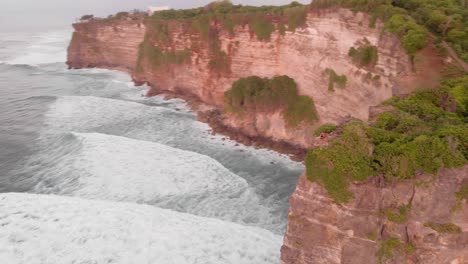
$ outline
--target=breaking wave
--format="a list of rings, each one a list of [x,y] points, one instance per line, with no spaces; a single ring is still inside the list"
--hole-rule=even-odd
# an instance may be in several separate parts
[[[269,264],[278,262],[281,243],[281,237],[259,228],[243,226],[214,219],[204,218],[149,206],[124,203],[110,203],[49,195],[19,194],[0,194],[0,259],[10,264],[23,263],[33,264],[46,263],[159,263],[250,264]]]

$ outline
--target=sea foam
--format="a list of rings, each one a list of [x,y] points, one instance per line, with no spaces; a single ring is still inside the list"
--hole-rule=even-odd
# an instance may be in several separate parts
[[[3,263],[15,264],[24,263],[32,264],[47,263],[140,263],[189,264],[193,263],[214,264],[263,264],[278,263],[281,243],[281,237],[259,228],[243,226],[214,219],[205,218],[152,207],[152,206],[94,201],[66,197],[8,193],[0,195],[0,258]]]
[[[43,146],[43,151],[30,160],[24,169],[33,172],[34,192],[45,194],[54,194],[102,200],[142,203],[208,217],[213,217],[229,221],[250,225],[260,226],[276,231],[282,230],[284,223],[274,213],[269,205],[262,204],[259,198],[244,179],[231,172],[214,159],[204,155],[174,148],[158,143],[131,139],[123,137],[94,133],[67,133],[46,142],[54,142]]]

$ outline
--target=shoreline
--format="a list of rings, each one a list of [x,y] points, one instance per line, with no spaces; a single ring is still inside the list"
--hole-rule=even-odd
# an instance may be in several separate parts
[[[309,149],[281,141],[275,141],[266,137],[258,136],[250,136],[244,133],[240,130],[226,125],[223,120],[220,110],[214,106],[208,105],[195,96],[187,96],[173,91],[169,91],[161,89],[157,89],[149,83],[137,80],[133,80],[135,86],[140,86],[146,84],[150,87],[146,95],[147,97],[151,97],[163,94],[165,99],[171,99],[175,98],[184,100],[190,108],[197,116],[198,121],[208,124],[211,129],[211,135],[220,134],[236,142],[247,146],[251,146],[260,149],[268,149],[288,156],[291,160],[302,163]]]

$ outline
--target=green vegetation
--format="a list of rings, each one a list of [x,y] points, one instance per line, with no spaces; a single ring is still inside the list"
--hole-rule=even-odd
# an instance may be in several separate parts
[[[461,201],[462,200],[468,200],[468,183],[464,183],[461,187],[459,191],[455,193],[456,198]]]
[[[209,58],[208,66],[211,72],[220,75],[230,73],[231,60],[229,55],[221,49],[220,35],[223,29],[233,36],[235,27],[249,25],[250,30],[262,41],[269,41],[272,33],[278,29],[283,36],[287,30],[293,31],[305,23],[308,10],[308,6],[296,2],[283,6],[264,6],[258,7],[250,6],[234,5],[229,1],[218,1],[201,8],[178,10],[167,10],[156,12],[151,16],[144,19],[147,30],[146,39],[161,49],[152,52],[144,42],[140,47],[140,54],[144,55],[149,54],[153,65],[161,65],[165,62],[177,63],[186,61],[187,52],[174,52],[167,54],[161,50],[169,50],[174,46],[171,32],[180,27],[186,28],[190,34],[191,46],[185,48],[193,53],[193,47],[207,47]],[[143,66],[139,63],[137,67],[141,70]],[[122,17],[125,15],[119,13],[116,17]]]
[[[394,107],[393,111],[381,113],[370,125],[359,122],[352,122],[343,126],[343,134],[327,148],[311,150],[306,158],[307,175],[309,180],[318,182],[326,188],[333,199],[339,203],[347,202],[352,196],[347,187],[349,182],[366,180],[369,176],[383,175],[386,181],[392,181],[412,178],[417,171],[435,174],[442,168],[459,167],[467,164],[468,154],[468,115],[466,111],[468,103],[465,97],[468,84],[468,77],[444,81],[438,90],[423,90],[415,93],[403,99],[398,97],[392,98],[385,103]],[[398,211],[387,211],[389,219],[396,222],[404,221],[407,208],[399,208]]]
[[[286,9],[285,10],[284,12],[287,18],[288,31],[295,32],[296,29],[304,25],[306,22],[308,7],[302,5],[297,2],[294,2],[290,4],[290,8]]]
[[[352,198],[352,194],[348,190],[348,184],[352,181],[362,181],[373,175],[374,171],[372,167],[372,144],[366,136],[364,124],[357,122],[353,122],[343,126],[343,133],[340,138],[331,143],[328,148],[320,149],[312,149],[306,156],[305,162],[307,170],[306,173],[309,180],[317,182],[323,185],[334,200],[338,203],[346,203]]]
[[[456,202],[452,209],[453,212],[457,212],[462,206],[463,202],[468,200],[468,182],[467,184],[466,182],[462,184],[459,191],[455,193]]]
[[[271,79],[252,76],[240,79],[233,83],[232,87],[229,91],[225,92],[225,100],[226,110],[242,114],[246,111],[251,112],[264,112],[279,109],[283,109],[283,116],[288,125],[294,128],[304,122],[313,123],[317,118],[315,107],[312,98],[305,96],[299,96],[297,90],[297,85],[294,80],[287,76],[278,76]]]
[[[80,21],[89,20],[94,18],[94,15],[90,14],[86,15],[83,15],[80,19]]]
[[[138,56],[137,71],[142,71],[142,64],[143,60],[147,60],[152,68],[157,68],[171,64],[182,64],[190,60],[191,52],[187,49],[179,51],[164,51],[157,46],[152,45],[148,39],[145,39],[140,45],[139,52]]]
[[[401,252],[407,255],[412,253],[416,249],[414,245],[410,243],[405,243],[401,242],[398,238],[389,238],[389,239],[382,241],[381,245],[377,253],[377,255],[380,264],[385,259],[387,259],[393,257],[397,252]]]
[[[329,81],[328,90],[333,92],[334,90],[335,84],[339,86],[337,87],[343,88],[345,87],[347,82],[347,78],[346,75],[338,75],[333,69],[327,68],[323,73],[329,76]]]
[[[387,218],[389,220],[393,222],[399,223],[403,223],[406,221],[408,212],[411,208],[411,206],[409,205],[402,205],[397,208],[387,208],[382,212]]]
[[[429,222],[424,224],[425,227],[428,227],[440,233],[454,234],[458,234],[462,233],[462,231],[460,227],[452,223],[438,224],[440,223],[438,223]]]
[[[120,19],[128,17],[130,14],[129,12],[119,12],[113,17],[116,19]]]
[[[357,44],[357,48],[353,47],[351,47],[348,53],[348,54],[352,59],[354,63],[360,66],[375,66],[378,60],[378,52],[377,47],[370,44],[370,42],[366,39],[364,39],[364,40],[358,43]]]
[[[356,12],[361,11],[371,13],[372,19],[370,26],[374,26],[377,19],[387,22],[385,28],[391,32],[396,33],[409,55],[413,56],[416,51],[424,47],[427,43],[426,28],[431,32],[442,39],[450,43],[454,49],[463,60],[468,61],[468,32],[466,29],[468,26],[468,3],[463,0],[395,0],[391,1],[387,0],[314,0],[311,6],[317,8],[323,8],[335,6],[340,6],[349,8]]]
[[[324,133],[330,133],[334,132],[337,128],[338,127],[334,124],[330,124],[328,123],[321,126],[314,131],[314,135],[317,136],[319,136]]]
[[[368,239],[373,241],[377,241],[378,237],[379,237],[378,233],[374,230],[370,232],[369,232],[367,236]]]
[[[251,29],[257,36],[261,40],[269,40],[271,34],[276,28],[274,24],[279,24],[288,25],[287,30],[292,31],[301,26],[305,23],[308,10],[308,6],[295,2],[288,5],[280,6],[262,6],[258,7],[252,6],[234,5],[229,1],[224,0],[212,3],[203,8],[199,8],[180,10],[167,10],[154,13],[150,20],[158,20],[175,21],[192,23],[198,23],[202,21],[204,29],[200,31],[207,33],[210,29],[214,29],[216,24],[222,25],[222,28],[232,32],[235,25],[249,25]]]
[[[382,242],[381,246],[377,253],[380,263],[383,259],[387,258],[391,258],[396,252],[398,250],[402,247],[403,244],[399,239],[395,238],[390,238]]]
[[[259,16],[256,18],[252,19],[249,23],[249,25],[252,31],[256,34],[258,39],[261,40],[270,40],[271,33],[272,34],[275,30],[275,26],[265,18]]]
[[[425,28],[421,26],[416,23],[411,19],[406,16],[400,14],[396,14],[391,17],[386,23],[385,28],[390,32],[395,34],[399,37],[403,47],[412,58],[415,54],[415,53],[423,48],[427,45],[427,33]]]

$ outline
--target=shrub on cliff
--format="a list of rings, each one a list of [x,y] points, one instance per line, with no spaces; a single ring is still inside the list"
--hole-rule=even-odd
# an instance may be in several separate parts
[[[453,48],[463,60],[468,61],[468,34],[466,31],[466,26],[468,22],[468,14],[466,10],[467,7],[465,1],[454,1],[450,0],[446,1],[432,0],[397,0],[393,1],[379,0],[314,0],[311,5],[314,8],[326,8],[334,6],[339,6],[349,8],[356,12],[359,11],[370,13],[372,17],[369,25],[374,26],[377,19],[380,19],[386,23],[386,28],[398,36],[403,46],[410,56],[414,56],[415,52],[425,47],[427,43],[426,28],[444,40],[450,42]]]
[[[81,21],[89,20],[94,18],[94,15],[90,14],[88,15],[84,15],[80,18],[80,22]]]
[[[307,168],[306,173],[309,180],[317,182],[321,184],[325,187],[332,198],[338,203],[346,203],[353,197],[348,188],[349,181],[362,181],[375,174],[372,164],[372,145],[366,135],[364,124],[357,122],[353,122],[344,126],[342,136],[331,144],[328,148],[320,149],[313,149],[307,154],[305,162]]]
[[[338,127],[334,124],[330,124],[328,123],[321,126],[314,131],[314,135],[317,136],[319,136],[324,133],[330,133],[334,132],[337,128]]]
[[[154,69],[158,68],[172,64],[182,64],[190,60],[191,54],[189,49],[175,51],[171,50],[167,51],[163,51],[161,48],[150,43],[149,39],[145,39],[140,45],[137,63],[137,71],[143,71],[143,63],[146,62]]]
[[[378,59],[378,51],[376,46],[371,45],[369,41],[365,38],[364,40],[357,43],[357,48],[353,47],[351,47],[348,53],[348,54],[352,59],[354,63],[360,66],[373,66],[377,63]]]
[[[217,77],[229,74],[231,69],[229,52],[221,48],[220,36],[223,30],[227,31],[231,36],[235,34],[234,27],[239,26],[248,26],[260,41],[269,41],[272,33],[277,29],[283,36],[287,30],[292,31],[305,24],[308,10],[308,6],[296,2],[282,6],[249,6],[235,5],[228,1],[216,1],[204,7],[180,10],[165,10],[156,12],[145,19],[146,32],[145,39],[157,45],[161,51],[172,49],[174,43],[172,31],[175,28],[184,28],[189,34],[191,46],[185,48],[191,52],[198,52],[192,47],[207,47],[209,59],[208,70]],[[160,64],[159,61],[167,61],[166,55],[173,57],[177,60],[185,58],[186,53],[167,54],[158,50],[148,51],[147,45],[140,45],[140,55],[151,55],[150,61],[156,61],[153,65]],[[136,68],[142,70],[143,66],[139,63]],[[144,61],[140,58],[139,62]]]
[[[327,148],[311,150],[307,156],[306,161],[307,175],[309,180],[318,182],[324,186],[335,201],[339,203],[347,202],[352,196],[347,187],[351,181],[361,181],[370,176],[381,175],[388,181],[400,180],[412,178],[418,171],[436,175],[441,168],[459,167],[467,164],[468,156],[468,127],[466,115],[464,111],[466,104],[465,92],[460,92],[460,87],[466,85],[467,77],[443,82],[439,90],[425,90],[417,92],[405,98],[393,98],[385,103],[394,106],[394,111],[381,113],[377,118],[368,125],[354,122],[344,126],[344,133]]]
[[[336,84],[338,87],[343,88],[346,86],[347,80],[347,76],[345,75],[338,75],[333,69],[327,68],[324,72],[325,75],[328,75],[329,79],[328,88],[329,91],[333,92]]]
[[[260,16],[254,18],[249,22],[249,26],[252,31],[255,32],[256,35],[259,40],[270,40],[271,33],[272,34],[275,30],[275,26],[270,22],[264,18]]]
[[[403,15],[398,14],[391,17],[386,24],[385,27],[387,30],[395,34],[399,37],[403,47],[410,56],[413,57],[417,51],[425,47],[427,43],[427,33],[424,27],[417,24],[407,17]]]
[[[281,109],[285,120],[288,125],[294,128],[304,122],[313,123],[317,118],[315,107],[312,98],[305,96],[299,96],[297,90],[297,85],[294,80],[287,76],[278,76],[271,79],[251,76],[246,78],[242,78],[233,83],[232,87],[229,91],[225,92],[225,110],[242,114],[248,111],[253,112],[262,112],[273,111],[277,109]]]

